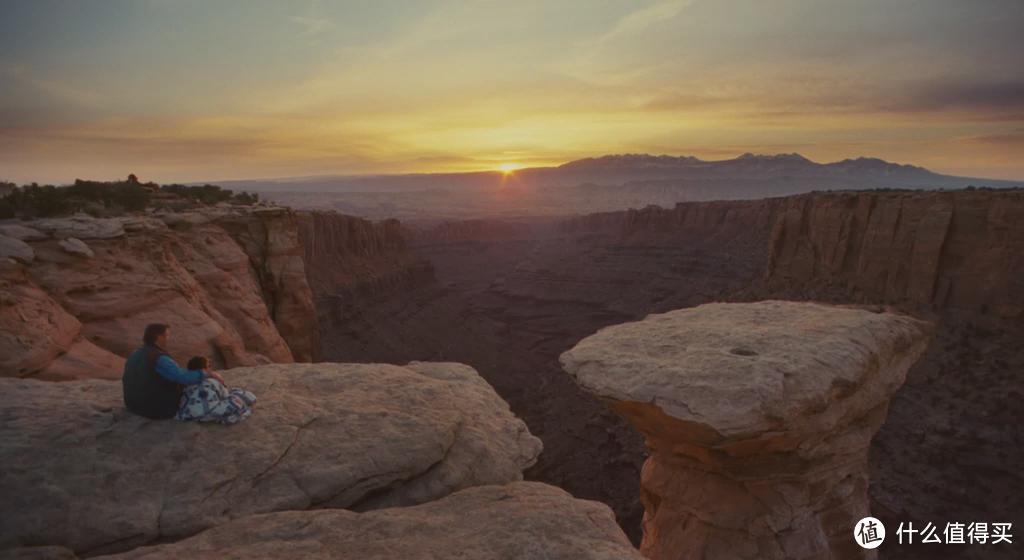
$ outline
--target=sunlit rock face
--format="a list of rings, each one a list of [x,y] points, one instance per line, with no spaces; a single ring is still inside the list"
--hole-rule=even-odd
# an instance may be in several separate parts
[[[124,357],[140,345],[143,328],[147,323],[167,323],[173,332],[167,349],[180,363],[195,355],[208,356],[217,367],[249,366],[273,362],[311,361],[317,344],[316,320],[294,213],[284,208],[233,209],[210,208],[199,211],[106,218],[79,216],[0,224],[12,236],[0,235],[0,376],[30,377],[42,379],[120,378]]]
[[[123,551],[157,540],[179,539],[238,518],[268,512],[326,507],[366,510],[426,503],[467,487],[518,481],[540,453],[541,444],[475,370],[462,364],[417,362],[402,366],[379,364],[274,364],[223,371],[227,382],[253,391],[259,399],[252,417],[232,427],[173,421],[152,421],[130,414],[124,409],[120,381],[93,380],[56,383],[27,379],[0,378],[0,496],[0,550],[28,546],[55,546],[86,554]]]
[[[859,548],[852,537],[855,522],[868,514],[867,465],[869,442],[885,419],[889,398],[903,384],[907,370],[924,351],[930,338],[930,324],[906,316],[809,303],[769,301],[743,304],[708,304],[657,315],[601,330],[560,356],[563,366],[583,388],[604,398],[645,436],[650,453],[642,472],[642,500],[645,506],[643,552],[650,559],[705,558],[873,558],[873,552]]]

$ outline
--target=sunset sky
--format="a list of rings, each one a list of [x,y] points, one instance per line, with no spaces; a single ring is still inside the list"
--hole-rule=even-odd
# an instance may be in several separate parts
[[[97,0],[93,2],[29,0],[0,3],[0,180],[66,182],[76,177],[104,179],[134,174],[160,182],[359,173],[479,170],[511,165],[548,165],[606,153],[643,152],[722,159],[744,153],[798,152],[819,162],[866,155],[959,175],[1024,179],[1024,2],[1017,0],[860,0],[476,1]]]

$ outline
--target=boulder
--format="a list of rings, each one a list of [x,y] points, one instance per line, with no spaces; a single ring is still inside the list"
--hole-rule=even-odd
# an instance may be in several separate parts
[[[48,236],[36,229],[15,223],[2,223],[0,226],[0,234],[8,236],[23,241],[36,241],[46,239]]]
[[[76,238],[70,237],[59,241],[58,244],[67,253],[88,258],[91,258],[95,256],[94,251],[84,242]]]
[[[181,538],[234,519],[258,513],[325,507],[361,509],[428,502],[469,486],[506,483],[522,479],[521,471],[534,463],[542,445],[473,369],[459,364],[278,364],[224,371],[227,381],[253,391],[259,398],[253,417],[233,427],[171,421],[151,421],[126,413],[119,382],[93,380],[57,383],[20,379],[0,378],[0,451],[4,458],[0,473],[0,549],[18,546],[59,546],[81,553],[116,552],[159,539]]]
[[[583,388],[604,398],[645,436],[650,453],[641,474],[644,536],[641,551],[651,559],[695,558],[862,558],[874,555],[853,542],[855,522],[868,514],[867,464],[869,441],[884,421],[890,396],[903,384],[906,372],[924,351],[930,339],[930,324],[907,316],[809,303],[769,301],[743,304],[708,304],[657,315],[600,330],[560,356],[563,366]]]
[[[601,503],[576,499],[561,489],[539,483],[517,482],[502,486],[485,486],[463,490],[443,499],[413,507],[385,509],[361,514],[342,510],[290,511],[247,517],[209,530],[181,542],[141,548],[119,555],[101,557],[105,560],[156,560],[188,557],[281,559],[308,558],[329,558],[337,560],[500,560],[642,560],[640,554],[633,548],[617,525],[610,509]]]
[[[121,218],[96,218],[85,216],[71,216],[73,217],[43,219],[31,221],[31,226],[36,229],[45,232],[54,237],[61,238],[73,237],[80,239],[109,239],[121,237],[125,234]]]
[[[25,264],[29,264],[34,260],[35,256],[34,250],[25,242],[14,237],[0,234],[0,258],[9,258]]]

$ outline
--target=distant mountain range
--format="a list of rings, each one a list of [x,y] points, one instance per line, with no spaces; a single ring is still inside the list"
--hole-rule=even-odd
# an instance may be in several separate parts
[[[571,161],[556,167],[523,168],[514,172],[513,177],[519,185],[541,187],[570,187],[588,183],[601,186],[609,186],[648,181],[736,180],[773,181],[791,179],[820,181],[819,190],[839,188],[961,188],[969,185],[997,187],[1022,186],[1024,182],[942,175],[918,166],[892,163],[876,158],[862,157],[824,164],[814,162],[799,154],[758,155],[747,153],[733,159],[709,161],[690,156],[678,156],[635,154],[608,155]],[[497,171],[480,172],[395,174],[389,175],[321,176],[258,180],[222,181],[222,185],[261,191],[288,190],[294,189],[344,191],[409,190],[498,187],[507,185],[504,174]]]
[[[733,159],[709,161],[690,156],[631,154],[609,155],[572,161],[556,167],[524,168],[507,175],[497,171],[453,173],[305,177],[284,179],[224,181],[218,183],[229,188],[265,193],[266,197],[299,208],[333,208],[348,213],[373,217],[516,215],[580,213],[650,205],[671,206],[681,201],[766,198],[822,190],[906,189],[952,189],[970,186],[1000,188],[1024,186],[1024,182],[952,176],[935,173],[922,167],[891,163],[880,159],[863,157],[821,164],[797,154],[758,155],[747,153]]]

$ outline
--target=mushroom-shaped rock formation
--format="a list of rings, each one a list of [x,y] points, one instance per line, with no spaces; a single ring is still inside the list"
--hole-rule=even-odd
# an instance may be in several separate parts
[[[187,557],[280,559],[325,558],[340,560],[443,560],[447,559],[504,560],[642,560],[615,522],[612,511],[604,504],[574,498],[562,490],[539,483],[519,482],[501,486],[485,486],[467,489],[440,500],[413,507],[395,508],[359,513],[335,509],[295,512],[282,512],[248,517],[214,528],[181,542],[142,548],[103,560],[157,560]]]
[[[861,558],[873,555],[853,541],[854,523],[868,514],[867,467],[869,442],[885,419],[889,398],[903,384],[906,372],[928,346],[931,324],[907,316],[809,303],[766,301],[755,303],[716,303],[649,316],[641,321],[608,327],[585,339],[561,356],[562,365],[584,389],[611,401],[613,407],[645,435],[650,452],[640,477],[645,510],[642,552],[650,558],[760,559]]]
[[[240,517],[273,511],[333,507],[361,510],[426,502],[470,486],[506,483],[522,479],[521,471],[534,463],[542,445],[474,369],[460,364],[416,363],[407,364],[270,364],[224,371],[226,380],[253,391],[259,398],[253,417],[233,427],[141,419],[124,411],[120,382],[95,380],[53,383],[24,379],[0,378],[0,496],[0,549],[24,546],[57,546],[88,554],[126,550],[157,539],[180,538]]]

